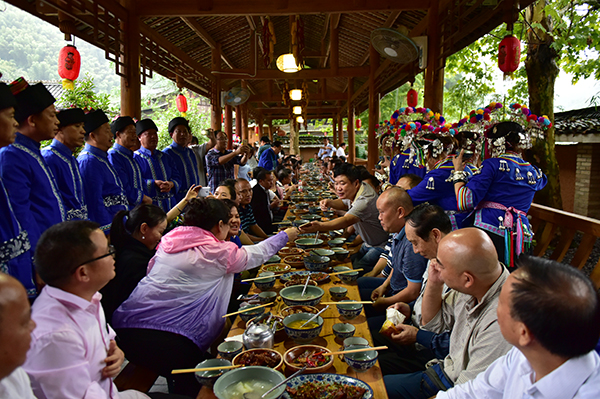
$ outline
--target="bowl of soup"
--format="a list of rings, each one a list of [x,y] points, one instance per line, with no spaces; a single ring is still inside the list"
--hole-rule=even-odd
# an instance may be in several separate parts
[[[228,369],[221,370],[217,369],[213,370],[200,371],[195,373],[196,378],[201,385],[205,385],[209,387],[213,386],[217,379],[225,373],[229,371]],[[208,359],[198,364],[195,368],[220,367],[231,366],[231,361],[224,359]]]
[[[324,290],[319,287],[308,285],[303,296],[302,293],[304,286],[302,285],[296,285],[294,286],[286,287],[280,290],[280,295],[282,299],[287,306],[303,305],[314,306],[318,304],[325,293]]]
[[[324,321],[321,316],[317,316],[314,320],[303,326],[301,326],[314,316],[314,314],[308,313],[298,313],[287,316],[283,319],[284,328],[287,335],[297,343],[309,343],[318,337],[322,330]]]
[[[257,366],[250,366],[232,370],[219,378],[214,385],[213,392],[218,399],[244,399],[244,393],[253,393],[258,395],[259,397],[273,387],[284,380],[285,376],[280,372],[267,367]],[[281,397],[286,389],[286,385],[284,384],[267,395],[265,399],[275,399]]]

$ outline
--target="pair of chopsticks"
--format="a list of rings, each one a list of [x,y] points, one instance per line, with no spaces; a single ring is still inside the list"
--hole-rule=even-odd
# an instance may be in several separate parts
[[[360,269],[352,269],[344,271],[337,272],[331,273],[329,273],[329,277],[330,276],[341,274],[345,274],[353,272],[363,271],[363,268],[358,268]]]
[[[189,373],[202,371],[223,370],[227,370],[242,367],[242,365],[234,365],[230,366],[210,367],[199,368],[187,369],[180,369],[172,370],[171,374],[176,374]]]
[[[343,304],[368,304],[372,305],[375,303],[371,301],[346,301],[340,302],[342,301],[338,302],[321,302],[319,303],[325,305],[329,305],[336,304],[334,305]]]
[[[223,315],[222,318],[225,318],[230,316],[235,315],[249,311],[260,308],[268,306],[274,304],[272,303],[267,303],[269,304],[265,304],[253,307],[249,307],[238,311]]]
[[[241,282],[247,282],[264,279],[273,278],[279,277],[279,276],[296,270],[294,269],[290,269],[290,270],[283,272],[277,272],[280,274],[275,274],[271,276],[266,276],[258,277],[247,279],[241,280]]]

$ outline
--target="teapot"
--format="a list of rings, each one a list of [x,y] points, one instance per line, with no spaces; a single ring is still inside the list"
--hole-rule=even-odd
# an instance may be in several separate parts
[[[243,334],[243,343],[246,349],[259,348],[265,348],[269,349],[273,348],[274,344],[274,331],[266,324],[260,324],[254,323],[247,327]]]

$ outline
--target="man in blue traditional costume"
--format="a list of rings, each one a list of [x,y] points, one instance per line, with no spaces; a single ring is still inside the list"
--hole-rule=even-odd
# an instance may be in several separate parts
[[[189,121],[182,117],[176,117],[169,122],[168,131],[173,141],[170,145],[166,147],[163,151],[170,159],[171,163],[178,172],[182,184],[179,190],[175,195],[177,202],[181,201],[186,195],[189,188],[193,185],[201,185],[198,169],[198,165],[195,154],[191,148],[187,147],[191,137]]]
[[[158,140],[158,129],[155,123],[150,119],[142,119],[136,123],[136,132],[141,144],[140,149],[134,153],[134,158],[140,167],[144,181],[144,186],[145,192],[152,198],[152,203],[160,207],[167,212],[177,204],[175,196],[182,188],[182,184],[178,171],[173,165],[169,157],[162,152],[157,150]]]
[[[28,296],[34,296],[36,292],[32,262],[33,253],[27,231],[22,228],[15,215],[2,180],[0,178],[0,212],[2,223],[0,223],[0,270],[17,278],[27,289]],[[17,103],[8,86],[0,82],[0,147],[5,147],[13,143],[19,126],[15,119],[15,107]]]
[[[108,118],[102,110],[94,110],[85,116],[85,147],[77,159],[84,182],[85,196],[88,207],[89,219],[100,224],[100,229],[107,234],[109,233],[113,217],[119,210],[128,210],[128,201],[119,176],[108,160],[107,152],[112,144],[112,136]]]
[[[44,160],[40,152],[40,141],[53,139],[57,132],[59,123],[54,106],[55,99],[41,83],[31,86],[22,77],[9,86],[17,101],[15,119],[19,124],[14,143],[0,150],[0,176],[3,181],[15,217],[20,224],[20,231],[26,230],[32,252],[40,236],[49,227],[66,219],[66,212],[61,195],[55,182],[52,172]],[[22,275],[16,276],[25,286],[29,295],[36,295],[31,259],[28,254],[28,263],[19,271]],[[11,245],[14,250],[18,246],[25,246],[25,238],[21,233]],[[2,222],[3,230],[6,225]]]
[[[271,147],[263,151],[259,160],[258,166],[263,168],[267,170],[267,171],[271,171],[275,170],[278,165],[278,157],[281,152],[282,148],[282,141],[275,141]]]
[[[423,178],[427,172],[427,169],[424,165],[420,164],[420,159],[417,155],[418,147],[414,146],[410,147],[395,155],[390,162],[389,183],[395,186],[401,176],[408,174],[413,174]],[[398,141],[397,145],[400,145]]]
[[[57,115],[59,122],[59,129],[51,144],[41,150],[42,156],[52,171],[58,188],[61,194],[66,210],[67,220],[85,220],[89,217],[85,200],[83,182],[77,161],[73,153],[84,144],[85,131],[84,126],[85,114],[81,108],[72,108],[60,111]]]
[[[140,167],[134,158],[133,148],[137,148],[139,144],[139,140],[136,133],[135,122],[130,116],[121,116],[111,123],[111,130],[115,142],[108,152],[108,160],[115,170],[120,179],[130,206],[132,208],[142,203],[151,204],[153,199],[144,194],[144,184]]]

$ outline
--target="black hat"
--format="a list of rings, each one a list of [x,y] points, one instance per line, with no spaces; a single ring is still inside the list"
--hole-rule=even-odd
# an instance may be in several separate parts
[[[85,122],[86,117],[84,111],[80,108],[72,108],[63,110],[57,113],[57,117],[60,123],[58,127],[62,127],[74,124],[79,123]]]
[[[10,89],[16,99],[17,103],[15,118],[19,124],[24,121],[30,116],[41,112],[56,101],[54,97],[42,83],[38,83],[34,85],[29,85],[25,79],[21,77],[10,84]]]
[[[86,137],[92,132],[101,126],[109,122],[109,120],[105,113],[101,110],[94,110],[85,115],[85,127]]]
[[[150,129],[154,129],[158,131],[158,129],[155,123],[150,119],[142,119],[136,123],[136,132],[138,136],[142,134],[144,132]]]
[[[523,133],[524,131],[523,127],[518,123],[510,121],[503,121],[505,122],[500,122],[489,128],[485,133],[486,138],[494,139],[507,136],[511,133]]]
[[[169,134],[172,134],[175,129],[178,125],[182,125],[186,127],[187,127],[188,131],[190,131],[189,121],[186,119],[182,117],[176,117],[169,122],[168,126],[168,130]]]
[[[3,109],[12,107],[16,107],[17,103],[17,102],[15,98],[9,88],[5,83],[0,83],[0,109]]]
[[[124,130],[127,126],[132,125],[135,127],[135,124],[134,119],[128,116],[122,116],[114,120],[111,124],[111,131],[115,137],[117,132]]]

